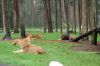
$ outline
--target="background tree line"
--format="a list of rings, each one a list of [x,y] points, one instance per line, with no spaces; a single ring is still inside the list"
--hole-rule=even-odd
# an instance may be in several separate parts
[[[0,0],[0,6],[1,10],[0,11],[0,26],[1,30],[4,30],[5,35],[3,39],[10,39],[11,37],[10,29],[11,31],[12,29],[14,33],[18,33],[20,27],[21,37],[25,37],[26,36],[25,32],[25,28],[36,28],[43,29],[45,33],[46,32],[52,33],[53,32],[66,32],[66,33],[69,37],[70,33],[70,29],[71,30],[76,34],[77,33],[82,34],[87,32],[95,28],[100,27],[99,16],[100,10],[99,5],[100,7],[100,1],[98,0]]]

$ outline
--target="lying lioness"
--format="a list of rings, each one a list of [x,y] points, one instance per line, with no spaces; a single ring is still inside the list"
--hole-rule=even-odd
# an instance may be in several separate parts
[[[17,51],[13,51],[14,53],[18,53],[22,52],[26,53],[39,54],[44,54],[45,52],[45,51],[42,47],[38,46],[36,46],[29,44],[20,44],[20,45],[22,49]],[[16,45],[15,43],[14,45]]]
[[[31,38],[29,37],[28,37],[24,39],[15,39],[13,43],[13,45],[20,45],[21,49],[22,50],[14,51],[12,52],[17,53],[23,52],[26,53],[39,54],[44,54],[45,52],[45,51],[42,47],[38,46],[31,45],[30,42]]]
[[[27,38],[19,39],[15,39],[13,42],[13,44],[26,44],[24,43],[30,44],[31,42],[32,37],[30,36],[25,37]]]
[[[41,39],[43,36],[40,34],[34,34],[28,33],[27,32],[26,37],[29,36],[30,36],[34,39]]]

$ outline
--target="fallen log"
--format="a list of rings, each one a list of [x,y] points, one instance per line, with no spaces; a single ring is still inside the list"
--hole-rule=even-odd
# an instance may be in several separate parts
[[[80,39],[84,39],[83,38],[88,36],[92,34],[93,34],[93,32],[99,33],[100,29],[100,28],[96,28],[92,30],[79,36],[74,39],[70,40],[73,42],[76,42],[80,40]]]

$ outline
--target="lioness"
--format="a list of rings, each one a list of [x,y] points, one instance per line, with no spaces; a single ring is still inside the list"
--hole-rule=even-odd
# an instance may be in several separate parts
[[[38,46],[31,45],[31,37],[30,36],[24,39],[16,39],[13,41],[13,45],[20,45],[21,49],[22,50],[14,51],[12,52],[16,53],[22,53],[22,52],[26,53],[39,54],[44,54],[45,52],[45,51],[42,47]]]
[[[27,32],[26,37],[30,36],[34,39],[40,39],[44,36],[41,34],[34,34],[28,33]]]

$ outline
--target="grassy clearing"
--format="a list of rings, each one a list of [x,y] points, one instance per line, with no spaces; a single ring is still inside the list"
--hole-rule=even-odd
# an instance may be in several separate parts
[[[45,33],[40,33],[44,36],[42,40],[34,40],[33,39],[32,44],[39,46],[42,46],[47,52],[48,53],[41,55],[37,54],[31,55],[33,54],[25,54],[19,53],[21,54],[15,54],[11,52],[19,49],[19,46],[14,47],[12,44],[12,41],[0,41],[0,63],[3,64],[9,64],[11,66],[11,65],[14,66],[49,66],[50,61],[54,61],[55,60],[61,62],[63,64],[65,65],[63,66],[99,66],[100,64],[100,55],[98,54],[86,52],[80,52],[72,51],[70,48],[74,45],[67,43],[51,42],[46,41],[48,40],[52,40],[59,39],[59,37],[60,33],[51,33],[53,34],[49,33],[51,34]],[[19,37],[19,34],[14,34],[16,35],[11,35],[15,38]],[[41,32],[33,32],[33,34],[39,33]],[[0,34],[0,37],[4,36],[2,35],[4,34]]]

